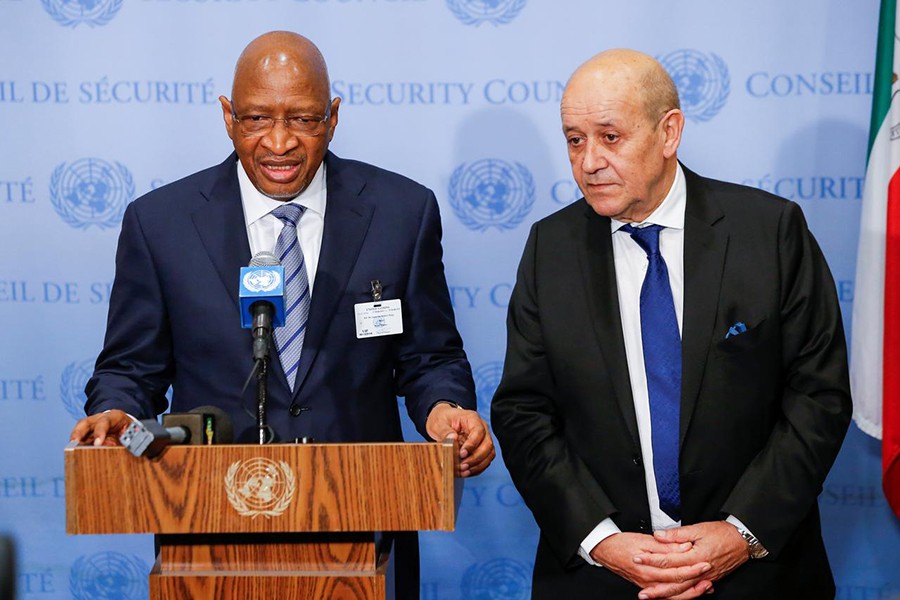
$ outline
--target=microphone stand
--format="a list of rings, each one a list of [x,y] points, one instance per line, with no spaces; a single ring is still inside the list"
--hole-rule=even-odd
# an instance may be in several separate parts
[[[257,359],[259,367],[257,371],[257,423],[259,431],[259,444],[263,445],[267,443],[267,433],[268,427],[266,422],[267,384],[267,376],[269,359],[268,352],[262,357]]]
[[[268,427],[266,422],[267,380],[268,368],[270,359],[269,350],[272,333],[271,323],[274,309],[270,303],[254,303],[250,308],[259,307],[254,312],[253,326],[254,330],[253,355],[257,365],[257,423],[259,431],[259,445],[268,443],[267,436]]]

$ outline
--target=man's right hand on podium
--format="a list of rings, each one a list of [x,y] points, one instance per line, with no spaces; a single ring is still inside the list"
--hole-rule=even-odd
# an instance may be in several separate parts
[[[83,444],[98,446],[119,446],[119,437],[132,422],[132,418],[126,413],[120,410],[113,409],[108,411],[92,415],[80,420],[74,427],[70,436],[70,441],[77,441]]]

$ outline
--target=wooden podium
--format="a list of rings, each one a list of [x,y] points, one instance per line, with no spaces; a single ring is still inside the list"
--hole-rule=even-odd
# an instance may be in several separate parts
[[[155,459],[137,458],[121,447],[67,446],[65,453],[67,534],[159,533],[159,553],[150,575],[150,599],[276,598],[289,600],[328,599],[385,599],[388,553],[377,532],[453,529],[463,481],[453,476],[458,469],[458,451],[453,441],[438,443],[326,444],[171,446]]]

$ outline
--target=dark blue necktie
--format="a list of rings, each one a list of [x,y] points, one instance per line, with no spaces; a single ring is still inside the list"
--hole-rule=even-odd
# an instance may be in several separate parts
[[[682,364],[681,341],[666,264],[659,250],[660,225],[651,225],[641,228],[626,225],[620,229],[629,233],[634,241],[647,253],[648,267],[640,293],[640,314],[642,343],[649,398],[654,471],[661,509],[676,521],[680,521],[679,448],[679,428]]]

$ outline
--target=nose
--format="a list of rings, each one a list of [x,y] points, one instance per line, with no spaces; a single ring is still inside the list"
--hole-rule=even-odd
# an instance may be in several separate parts
[[[594,173],[608,167],[609,163],[607,158],[606,151],[602,144],[596,142],[588,141],[584,152],[582,156],[582,170],[586,173]]]
[[[284,154],[297,147],[300,143],[296,135],[289,130],[286,124],[283,120],[276,120],[271,130],[262,138],[261,143],[263,146],[275,154],[280,155]]]

